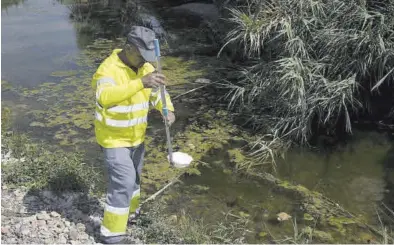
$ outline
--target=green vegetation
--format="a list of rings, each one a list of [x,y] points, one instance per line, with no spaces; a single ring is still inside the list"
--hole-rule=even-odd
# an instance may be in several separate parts
[[[170,56],[166,56],[161,59],[162,67],[162,71],[168,79],[170,85],[179,85],[189,83],[195,79],[203,77],[205,73],[204,72],[203,65],[197,64],[197,60],[189,60],[183,59],[179,57]]]
[[[205,223],[202,219],[198,220],[191,218],[184,210],[180,216],[173,215],[171,216],[166,216],[162,214],[165,212],[163,203],[159,202],[156,202],[149,207],[147,212],[138,220],[136,233],[140,238],[148,243],[168,243],[201,244],[224,243],[244,243],[244,236],[247,232],[246,224],[250,221],[244,217],[232,217],[226,216],[223,220],[211,225]]]
[[[199,56],[194,53],[205,47],[199,43],[194,50],[186,45],[175,51],[163,44],[163,51],[170,54],[163,57],[163,70],[169,79],[172,96],[178,95],[177,85],[184,87],[194,79],[209,76],[216,82],[227,74],[227,98],[231,109],[237,109],[236,118],[247,118],[249,125],[260,133],[250,134],[235,127],[228,112],[216,108],[217,97],[210,101],[201,96],[193,101],[183,100],[188,105],[193,105],[193,112],[186,115],[187,119],[172,129],[173,143],[177,150],[191,154],[195,161],[191,168],[184,170],[170,168],[166,158],[167,152],[163,129],[150,125],[146,140],[147,152],[142,181],[142,197],[145,198],[177,176],[193,179],[193,175],[201,175],[204,168],[209,169],[220,166],[222,175],[210,176],[216,183],[195,184],[175,194],[164,194],[151,205],[143,208],[148,212],[138,220],[135,234],[148,243],[239,243],[254,241],[282,243],[333,242],[338,241],[365,242],[379,237],[364,226],[364,218],[352,216],[321,194],[303,186],[264,175],[269,184],[258,188],[243,187],[243,174],[260,171],[269,164],[276,170],[276,162],[294,142],[307,143],[314,132],[316,124],[331,130],[343,122],[347,130],[351,130],[352,113],[366,105],[360,98],[360,86],[369,91],[374,85],[381,89],[391,77],[393,40],[391,8],[387,8],[387,13],[369,2],[364,7],[355,2],[334,1],[329,3],[311,1],[263,3],[251,0],[249,5],[230,10],[233,31],[228,34],[229,45],[238,44],[238,61],[244,67],[237,78],[219,68],[223,63],[210,57]],[[100,157],[86,161],[85,150],[96,145],[93,133],[94,92],[90,86],[91,77],[99,63],[124,42],[123,38],[112,39],[98,39],[86,47],[74,61],[79,67],[74,70],[55,71],[51,75],[54,82],[43,83],[35,89],[15,89],[2,80],[2,90],[8,89],[34,101],[42,102],[42,107],[29,110],[26,116],[29,125],[49,137],[51,142],[59,143],[63,150],[46,141],[8,130],[12,111],[2,106],[3,149],[12,149],[12,156],[21,160],[2,165],[3,182],[12,185],[23,185],[36,189],[47,188],[58,191],[82,191],[100,195],[104,192],[105,180]],[[72,17],[78,30],[113,37],[132,20],[127,17],[135,10],[131,1],[126,1],[130,6],[116,11],[105,11],[105,1],[68,1],[71,5]],[[214,219],[217,223],[194,217],[216,203]],[[209,35],[205,29],[193,34],[194,30],[187,30],[185,39],[204,42],[201,33]],[[274,217],[277,211],[288,211],[295,219],[279,223]],[[168,214],[168,209],[178,209],[180,202],[193,204],[189,210],[181,210],[176,214]],[[225,197],[210,195],[218,185]],[[387,233],[377,232],[386,241],[392,240]],[[258,211],[250,207],[250,199],[257,202]],[[227,185],[233,180],[236,184],[229,194]],[[353,17],[347,22],[342,21],[345,13]],[[380,83],[367,84],[365,80],[377,81],[385,77]],[[274,195],[264,188],[272,188],[279,192]],[[178,53],[191,55],[186,58],[173,54]],[[383,154],[388,150],[386,146],[380,148]],[[271,233],[267,222],[275,229]],[[292,206],[293,202],[297,202],[297,209]],[[218,90],[211,90],[215,96]]]
[[[2,182],[6,183],[12,187],[25,186],[34,189],[49,189],[57,192],[68,191],[81,191],[93,193],[102,193],[103,189],[102,173],[101,169],[84,162],[83,157],[83,152],[76,152],[72,153],[66,152],[58,148],[43,141],[38,142],[32,139],[26,134],[8,131],[11,120],[10,115],[10,109],[2,107],[2,150],[4,154],[11,150],[11,157],[16,160],[2,161]]]
[[[34,99],[45,102],[42,109],[30,110],[27,114],[31,120],[29,126],[49,129],[54,139],[59,140],[60,145],[67,146],[83,143],[95,143],[95,140],[92,129],[93,129],[95,92],[92,90],[90,82],[98,61],[102,61],[111,53],[113,49],[118,48],[124,43],[124,39],[118,39],[114,41],[98,39],[81,53],[75,60],[81,70],[76,70],[54,71],[51,75],[60,79],[59,83],[50,82],[44,83],[33,89],[28,88],[16,89],[16,92],[21,94],[26,98]],[[198,70],[195,61],[189,61],[176,57],[168,56],[163,59],[163,69],[168,78],[170,85],[183,84],[202,75],[204,71],[201,66]],[[169,70],[169,66],[176,68]],[[80,137],[82,134],[88,137]],[[175,92],[170,93],[175,96]]]
[[[226,87],[229,107],[239,113],[240,118],[247,118],[247,122],[256,130],[271,131],[280,138],[303,144],[309,143],[312,135],[322,128],[328,135],[340,131],[352,132],[352,121],[355,115],[365,112],[370,113],[371,103],[367,98],[375,94],[380,89],[393,91],[390,82],[394,77],[394,1],[345,1],[341,0],[329,1],[290,1],[286,0],[274,1],[253,1],[241,2],[229,10],[229,27],[224,48],[238,51],[240,63],[239,77],[228,79]],[[386,95],[389,106],[393,94],[389,91]]]
[[[137,221],[137,236],[147,243],[182,243],[191,244],[212,243],[208,233],[207,227],[205,227],[203,222],[191,220],[187,215],[181,217],[173,216],[169,217],[163,214],[163,203],[154,203],[148,208],[149,210]],[[138,232],[140,229],[143,232]]]
[[[92,90],[90,82],[98,61],[103,61],[114,49],[120,47],[125,40],[120,38],[113,41],[102,39],[97,40],[83,51],[74,61],[79,67],[78,69],[52,72],[52,76],[57,78],[59,82],[51,82],[43,83],[36,88],[14,88],[9,86],[3,86],[3,90],[10,89],[22,97],[40,102],[42,106],[25,111],[29,126],[45,132],[45,140],[49,140],[48,144],[55,143],[60,145],[63,150],[73,151],[90,151],[86,149],[94,149],[96,142],[93,129],[95,92]],[[228,133],[234,131],[230,124],[214,119],[216,111],[205,112],[206,107],[202,107],[196,115],[204,118],[203,122],[191,124],[188,128],[173,129],[174,139],[174,145],[178,145],[184,152],[192,152],[194,159],[198,160],[203,156],[213,147],[220,147],[230,139]],[[146,140],[147,150],[147,163],[143,176],[146,189],[152,191],[161,187],[182,172],[176,169],[170,168],[166,158],[167,150],[163,132],[155,133],[154,126],[149,126]],[[195,79],[204,73],[203,67],[198,65],[195,61],[171,56],[166,56],[163,60],[163,68],[169,80],[171,85],[184,84],[188,81]],[[199,174],[196,163],[195,168],[187,169],[188,174]],[[85,159],[91,164],[97,164],[94,162],[103,160],[102,159]],[[47,158],[48,164],[42,168],[48,167],[47,171],[50,171],[51,158]],[[171,95],[176,96],[178,91],[170,89]],[[26,172],[16,172],[13,174],[25,176]],[[42,149],[35,148],[30,150],[41,152]],[[206,141],[206,137],[219,140]],[[35,183],[35,184],[42,187],[45,183]],[[43,136],[34,135],[33,140]],[[102,186],[102,181],[94,185]],[[153,117],[149,123],[155,123]],[[169,65],[175,69],[168,70]],[[212,122],[210,128],[205,126]],[[78,156],[79,161],[82,156]]]

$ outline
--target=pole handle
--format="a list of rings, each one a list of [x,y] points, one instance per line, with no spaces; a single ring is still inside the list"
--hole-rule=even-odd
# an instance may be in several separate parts
[[[172,152],[172,147],[170,134],[168,122],[168,110],[166,102],[165,90],[165,86],[161,84],[160,89],[160,90],[162,101],[162,112],[164,117],[166,133],[167,139],[167,143],[169,155],[170,164],[173,165]],[[161,68],[160,57],[161,56],[160,51],[159,39],[154,39],[155,52],[157,63],[157,69],[160,73],[161,72]]]
[[[158,39],[154,39],[155,53],[156,57],[160,57],[161,56],[160,52],[160,48],[159,41]]]

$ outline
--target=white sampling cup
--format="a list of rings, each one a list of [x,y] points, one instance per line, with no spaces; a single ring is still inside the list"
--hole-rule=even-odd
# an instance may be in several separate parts
[[[188,167],[193,160],[193,158],[189,155],[185,153],[181,152],[173,152],[172,155],[172,163],[174,167],[179,168],[183,168]],[[168,154],[167,158],[169,162],[170,160],[170,156]]]

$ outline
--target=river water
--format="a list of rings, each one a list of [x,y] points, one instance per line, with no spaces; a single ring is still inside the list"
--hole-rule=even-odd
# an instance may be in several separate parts
[[[15,128],[28,132],[37,137],[52,140],[54,134],[45,128],[32,127],[32,118],[25,113],[34,110],[45,110],[52,106],[64,106],[58,107],[66,110],[89,102],[80,100],[75,97],[75,104],[61,103],[61,96],[81,96],[81,94],[65,94],[69,90],[56,89],[56,84],[83,78],[84,86],[91,86],[89,78],[94,70],[83,70],[83,65],[78,65],[77,57],[84,54],[85,49],[99,37],[101,33],[83,28],[70,20],[70,9],[62,1],[48,0],[2,1],[2,78],[10,85],[34,92],[41,85],[53,82],[53,91],[51,85],[46,92],[51,96],[40,93],[36,96],[25,97],[12,90],[2,90],[2,105],[11,106],[16,114]],[[394,162],[394,144],[386,135],[378,132],[357,130],[351,140],[332,151],[295,149],[286,154],[285,159],[277,162],[280,178],[301,184],[312,190],[319,191],[352,211],[364,214],[372,219],[375,215],[373,205],[386,200],[391,200],[391,169]],[[196,218],[205,220],[209,223],[223,221],[224,215],[229,213],[249,217],[253,220],[252,231],[247,236],[250,241],[258,241],[258,234],[266,229],[264,219],[268,217],[275,217],[275,213],[284,212],[292,213],[293,201],[286,196],[274,194],[270,188],[258,182],[238,177],[222,169],[223,168],[201,168],[202,175],[184,179],[184,185],[179,185],[170,190],[169,194],[173,197],[173,206],[168,210],[177,214],[182,210]],[[71,118],[56,129],[61,128],[58,139],[66,137],[70,129],[67,122],[74,123],[80,118]],[[224,162],[228,160],[224,150],[207,157],[203,160]],[[268,222],[269,229],[279,236],[287,234],[289,230]],[[181,110],[180,121],[187,118],[189,111],[181,105],[177,105]],[[60,71],[71,71],[82,73],[76,76],[68,74],[56,76]],[[88,137],[93,137],[92,127],[81,127]],[[80,107],[89,115],[88,107]],[[93,139],[91,149],[95,150]],[[153,125],[161,125],[156,120]],[[100,62],[96,60],[96,65]]]

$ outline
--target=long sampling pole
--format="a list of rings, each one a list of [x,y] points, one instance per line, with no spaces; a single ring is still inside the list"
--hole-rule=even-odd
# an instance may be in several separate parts
[[[162,102],[162,111],[163,115],[165,118],[164,123],[165,121],[165,127],[167,140],[167,144],[170,164],[173,165],[172,151],[172,147],[168,122],[168,110],[166,101],[165,90],[165,85],[160,85],[160,90]],[[159,40],[155,38],[154,42],[155,48],[155,52],[158,72],[161,72],[160,56],[160,51]]]

